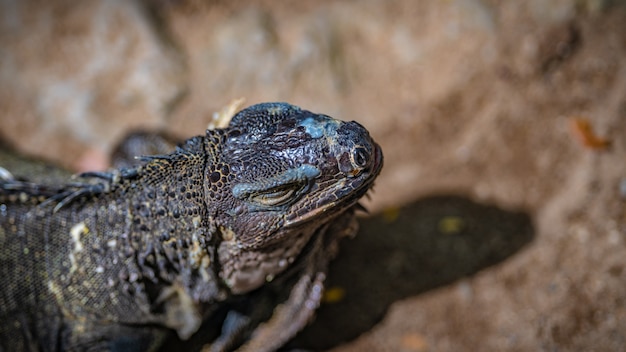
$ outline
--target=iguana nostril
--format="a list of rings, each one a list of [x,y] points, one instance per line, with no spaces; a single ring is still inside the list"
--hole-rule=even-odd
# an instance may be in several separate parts
[[[355,177],[361,174],[371,163],[372,158],[370,154],[367,149],[361,146],[356,146],[350,150],[342,153],[338,159],[338,163],[339,171],[345,175],[349,177]]]
[[[352,151],[351,156],[351,160],[354,167],[360,169],[366,168],[370,160],[370,156],[366,149],[362,147],[355,147]]]

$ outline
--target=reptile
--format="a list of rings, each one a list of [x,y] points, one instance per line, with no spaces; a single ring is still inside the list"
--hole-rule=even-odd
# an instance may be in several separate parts
[[[271,351],[280,348],[311,320],[321,299],[328,263],[337,253],[339,239],[356,233],[355,211],[360,207],[359,199],[368,192],[384,164],[382,150],[358,122],[345,122],[284,103],[262,103],[240,110],[225,128],[211,129],[178,145],[171,154],[141,156],[139,164],[103,172],[86,172],[64,181],[33,181],[0,168],[0,180],[0,351],[156,351],[173,331],[182,341],[197,336],[208,339],[204,351]]]

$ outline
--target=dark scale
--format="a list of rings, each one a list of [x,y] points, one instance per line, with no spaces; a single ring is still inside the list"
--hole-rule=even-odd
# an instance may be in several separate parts
[[[209,181],[213,183],[217,183],[221,178],[221,174],[219,172],[215,172],[215,171],[211,173],[209,177]]]

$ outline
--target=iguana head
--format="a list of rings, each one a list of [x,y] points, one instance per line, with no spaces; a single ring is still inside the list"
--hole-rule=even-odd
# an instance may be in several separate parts
[[[209,145],[214,147],[215,160],[208,166],[206,189],[207,203],[216,223],[227,233],[226,238],[239,251],[260,251],[264,248],[276,248],[289,243],[298,242],[298,238],[307,236],[353,206],[368,190],[381,170],[383,158],[380,147],[373,141],[364,127],[355,122],[343,122],[324,115],[316,114],[285,103],[264,103],[247,108],[235,115],[228,128],[220,131],[220,140],[211,143],[210,135],[214,132],[209,131]]]

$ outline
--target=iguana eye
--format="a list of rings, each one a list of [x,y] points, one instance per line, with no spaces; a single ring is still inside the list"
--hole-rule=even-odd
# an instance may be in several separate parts
[[[277,189],[253,195],[250,198],[253,202],[261,204],[265,206],[277,206],[284,205],[288,203],[292,200],[292,196],[296,193],[296,189],[292,188],[288,188],[286,189]]]

